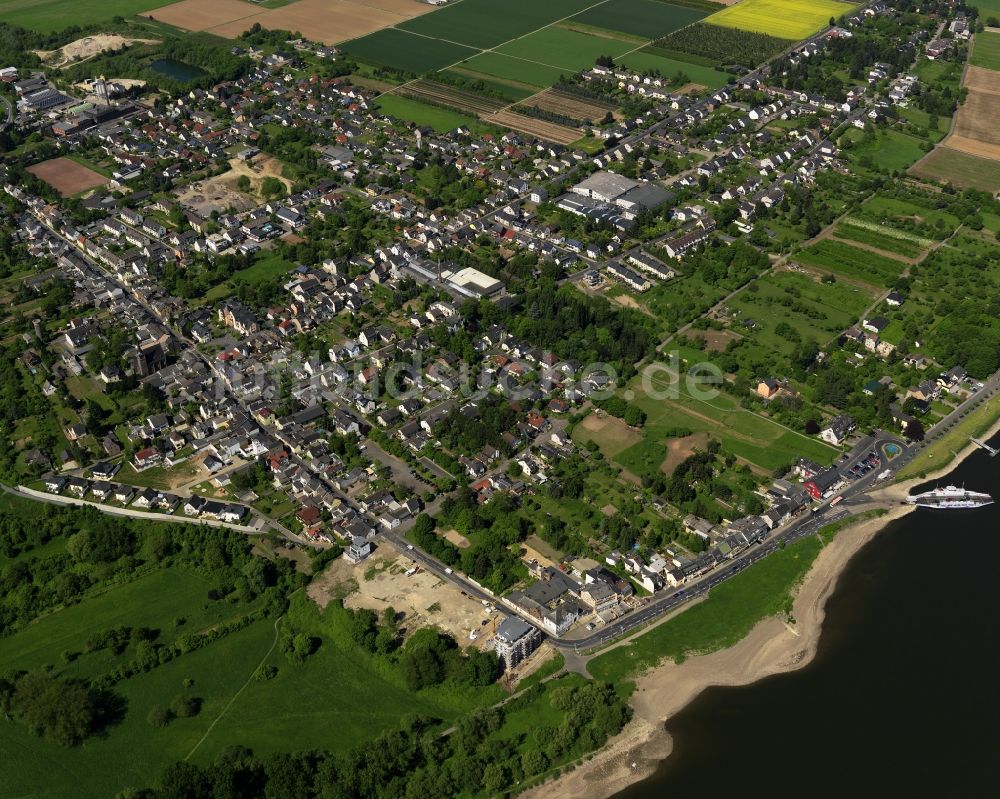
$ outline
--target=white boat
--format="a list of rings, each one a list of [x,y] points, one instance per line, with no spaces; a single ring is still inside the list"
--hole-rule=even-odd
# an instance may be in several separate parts
[[[917,506],[942,509],[957,509],[982,507],[993,504],[994,500],[990,494],[972,491],[952,485],[948,485],[943,488],[936,488],[930,491],[907,497],[906,502]]]

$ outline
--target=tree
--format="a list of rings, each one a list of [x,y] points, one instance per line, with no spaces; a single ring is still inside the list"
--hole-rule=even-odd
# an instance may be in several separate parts
[[[245,175],[240,175],[237,181],[237,188],[241,191],[246,192],[250,190],[251,186],[251,181],[249,176]]]
[[[911,441],[923,441],[925,436],[925,431],[922,424],[919,420],[913,419],[907,423],[904,433],[905,437]]]
[[[16,680],[10,704],[12,714],[30,728],[35,734],[66,746],[74,746],[79,744],[97,729],[101,715],[98,696],[80,681],[65,681],[43,672],[25,673]]]
[[[268,176],[262,179],[261,188],[262,194],[267,197],[274,197],[283,195],[285,191],[285,187],[283,182],[277,178],[272,176]]]
[[[171,710],[161,705],[157,704],[151,708],[147,716],[148,723],[155,728],[162,728],[168,725],[174,716]]]

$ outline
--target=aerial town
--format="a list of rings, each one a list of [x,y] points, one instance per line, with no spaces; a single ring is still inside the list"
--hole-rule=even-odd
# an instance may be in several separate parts
[[[364,60],[363,46],[268,27],[269,10],[252,29],[195,27],[220,36],[192,73],[162,83],[126,77],[136,43],[74,61],[56,40],[31,50],[65,53],[24,64],[0,45],[2,251],[4,501],[49,514],[51,525],[96,525],[58,545],[62,532],[8,539],[0,563],[5,593],[32,595],[0,613],[0,658],[27,669],[41,666],[1,646],[30,633],[32,620],[65,605],[82,613],[108,585],[138,586],[161,571],[214,569],[186,564],[196,539],[174,541],[155,562],[140,538],[145,527],[228,541],[227,579],[206,578],[212,610],[170,611],[191,621],[172,645],[165,618],[149,625],[161,638],[102,645],[63,654],[66,678],[95,680],[112,667],[92,653],[159,651],[160,666],[119,666],[107,690],[188,661],[196,626],[226,631],[202,645],[222,659],[244,625],[287,646],[288,661],[251,670],[263,691],[317,660],[361,640],[353,671],[377,673],[447,728],[461,714],[581,676],[602,647],[755,570],[861,512],[866,492],[935,461],[934,448],[996,391],[1000,356],[1000,185],[985,171],[944,164],[968,158],[999,170],[1000,142],[974,144],[973,88],[961,84],[966,59],[999,35],[959,1],[844,3],[825,2],[815,33],[781,38],[748,33],[746,64],[719,63],[720,84],[699,78],[700,61],[676,76],[603,54],[539,92],[560,107],[507,102],[480,80],[481,110],[457,70],[398,72]],[[464,796],[500,795],[538,783],[617,732],[627,720],[627,691],[619,693],[622,717],[575,748],[524,754]],[[51,547],[80,560],[79,586],[58,588],[6,565]],[[106,523],[139,531],[140,539],[99,569],[82,554]],[[97,782],[87,796],[150,784],[200,736],[175,734],[164,761],[119,783]],[[138,724],[166,737],[201,718],[190,700]],[[167,24],[147,3],[123,35]],[[409,25],[473,4],[425,3]],[[416,652],[436,652],[444,672],[432,679]],[[382,709],[371,736],[398,727],[398,715]],[[264,559],[273,573],[254,589],[250,563]],[[282,751],[335,745],[323,738],[291,741]],[[683,28],[648,48],[667,53]],[[573,691],[605,690],[583,678]],[[439,644],[416,644],[432,628]]]

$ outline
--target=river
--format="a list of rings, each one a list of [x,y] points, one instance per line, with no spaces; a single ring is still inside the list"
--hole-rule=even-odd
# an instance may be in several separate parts
[[[711,688],[667,722],[675,749],[652,776],[615,795],[616,799],[661,799],[666,796],[797,795],[981,796],[995,790],[996,766],[993,760],[1000,746],[1000,684],[996,654],[1000,649],[1000,584],[996,554],[1000,540],[1000,504],[965,512],[920,509],[890,524],[847,565],[829,602],[816,657],[807,667],[741,688]],[[971,456],[944,481],[991,493],[1000,500],[1000,460],[980,451]]]

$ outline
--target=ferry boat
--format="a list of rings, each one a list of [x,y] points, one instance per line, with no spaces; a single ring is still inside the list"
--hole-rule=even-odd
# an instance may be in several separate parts
[[[905,502],[923,507],[946,509],[976,508],[993,504],[994,500],[990,494],[966,490],[964,486],[960,488],[953,485],[949,485],[942,488],[936,488],[930,491],[915,495],[908,496]]]

